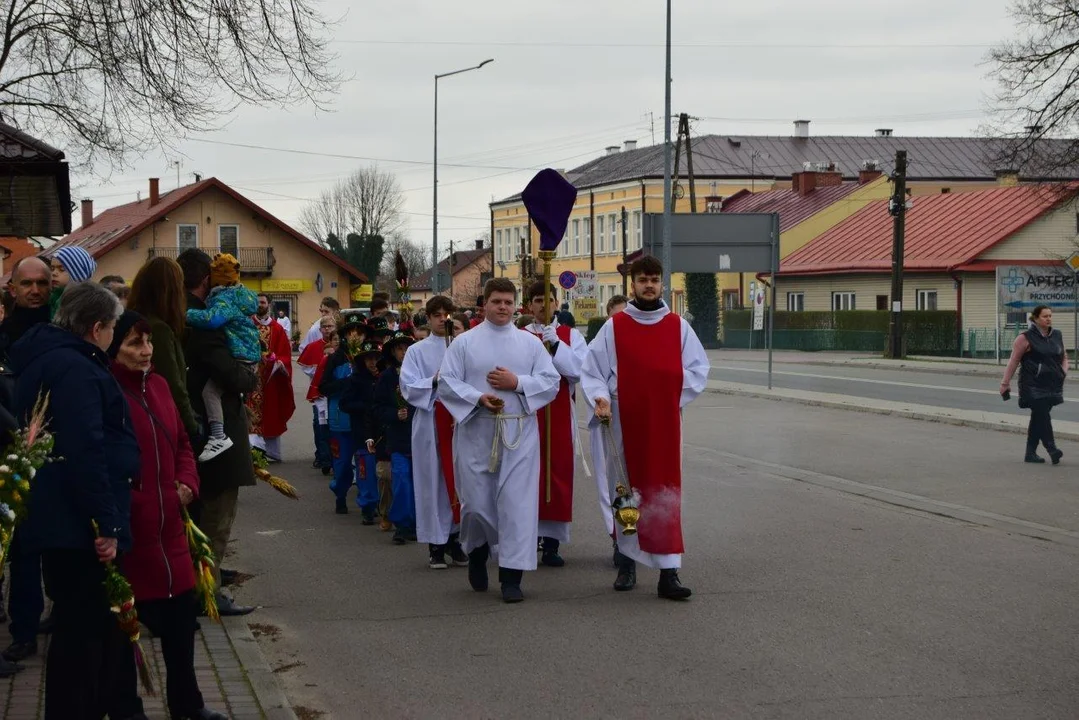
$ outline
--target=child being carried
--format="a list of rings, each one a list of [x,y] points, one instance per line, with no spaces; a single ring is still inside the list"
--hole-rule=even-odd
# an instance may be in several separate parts
[[[240,266],[234,255],[223,253],[215,256],[211,266],[211,290],[204,309],[187,309],[186,322],[193,327],[203,329],[223,329],[232,355],[254,374],[263,355],[263,351],[258,330],[252,318],[258,307],[257,295],[239,282]],[[222,406],[222,388],[212,379],[208,379],[201,393],[205,407],[209,433],[208,441],[198,460],[205,463],[232,447],[233,441],[224,433],[224,416]]]

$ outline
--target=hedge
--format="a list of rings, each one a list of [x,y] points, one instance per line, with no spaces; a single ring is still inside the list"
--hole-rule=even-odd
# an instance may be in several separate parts
[[[821,349],[859,351],[876,348],[879,338],[887,339],[891,313],[887,311],[798,312],[780,311],[775,312],[775,349]],[[958,319],[955,311],[910,311],[903,314],[905,354],[938,355],[953,355],[958,353]],[[752,310],[731,310],[724,313],[724,344],[729,347],[748,347]],[[758,331],[754,336],[753,347],[763,347],[766,334]]]
[[[597,317],[589,319],[587,329],[586,340],[589,344],[595,338],[603,324],[608,319],[605,317]]]

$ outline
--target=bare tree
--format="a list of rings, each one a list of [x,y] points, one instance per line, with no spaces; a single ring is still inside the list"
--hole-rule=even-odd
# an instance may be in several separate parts
[[[343,238],[350,232],[364,237],[375,235],[388,237],[401,228],[404,196],[395,175],[373,165],[356,171],[351,175],[320,194],[318,199],[310,202],[302,208],[299,217],[299,226],[309,235],[323,244],[330,234]]]
[[[212,130],[240,104],[291,104],[310,101],[320,108],[341,81],[332,68],[337,57],[328,50],[328,25],[310,0],[7,0],[0,5],[4,44],[0,55],[0,113],[5,121],[60,146],[87,166],[99,158],[120,166],[129,155],[160,145],[170,145],[188,133]]]
[[[991,153],[998,168],[1020,171],[1027,178],[1056,178],[1075,177],[1079,161],[1079,140],[1074,139],[1079,129],[1079,0],[1014,0],[1010,10],[1017,30],[1016,38],[1003,43],[990,53],[998,73],[997,118],[990,130],[998,142],[992,144]]]
[[[396,252],[400,252],[408,272],[409,278],[415,278],[430,269],[430,254],[426,249],[414,243],[404,235],[397,233],[391,235],[385,246],[385,253],[376,286],[378,290],[390,292],[392,297],[396,297],[397,291],[395,272],[395,262]]]

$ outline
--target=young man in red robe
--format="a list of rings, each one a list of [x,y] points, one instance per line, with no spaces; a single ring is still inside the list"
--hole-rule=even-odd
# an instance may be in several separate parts
[[[637,502],[640,513],[636,534],[624,535],[616,522],[614,526],[619,570],[614,589],[628,592],[636,585],[636,562],[661,570],[657,593],[664,598],[680,600],[690,597],[692,591],[681,584],[678,574],[684,549],[681,520],[682,408],[705,390],[710,364],[699,339],[686,321],[673,313],[662,299],[662,266],[654,257],[644,256],[630,266],[634,300],[605,323],[590,346],[582,371],[582,387],[596,415],[590,423],[594,461],[601,497],[614,503],[617,485],[628,485],[628,491]]]
[[[580,381],[581,369],[589,348],[584,338],[576,329],[557,323],[558,305],[554,286],[546,286],[549,314],[544,314],[545,284],[541,281],[531,284],[525,299],[527,311],[536,321],[522,328],[543,340],[561,377],[558,394],[551,404],[537,412],[540,442],[539,548],[541,552],[541,563],[550,567],[562,567],[565,563],[559,552],[560,544],[569,542],[572,517],[573,486],[575,465],[574,443],[576,428],[574,387]],[[547,413],[551,413],[549,439],[547,433]],[[548,441],[551,449],[547,451]]]
[[[257,387],[248,397],[247,401],[252,423],[250,434],[251,445],[262,451],[271,462],[282,461],[281,438],[295,409],[295,402],[292,385],[291,343],[286,333],[273,317],[269,297],[261,293],[258,297],[258,309],[253,319],[259,332],[260,340],[264,347],[263,359],[259,366]]]

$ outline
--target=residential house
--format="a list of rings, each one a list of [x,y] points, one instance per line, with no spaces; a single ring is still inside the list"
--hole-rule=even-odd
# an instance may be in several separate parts
[[[318,307],[323,296],[336,297],[343,307],[349,307],[351,286],[367,281],[363,273],[252,202],[217,178],[207,178],[162,194],[157,177],[149,180],[147,198],[109,209],[95,216],[92,199],[82,200],[81,226],[45,253],[50,254],[63,245],[77,245],[89,251],[98,263],[98,277],[116,273],[129,282],[148,259],[160,256],[174,258],[187,248],[199,248],[211,255],[226,251],[236,256],[241,264],[241,279],[251,290],[268,294],[276,309],[285,309],[297,330],[306,330],[318,317]]]
[[[998,302],[998,267],[1011,276],[1010,266],[1050,269],[1023,274],[1023,282],[1047,283],[1045,299],[1057,309],[1055,326],[1062,330],[1068,347],[1074,347],[1072,307],[1074,276],[1063,260],[1076,251],[1079,204],[1075,185],[1044,184],[1004,187],[966,193],[917,196],[906,214],[904,263],[903,308],[913,310],[948,310],[957,312],[961,335],[973,331],[991,337],[999,329],[1024,324],[1026,306],[1009,307]],[[887,199],[872,203],[782,260],[776,286],[778,309],[789,308],[808,311],[885,310],[890,308],[893,233],[893,217],[889,212]]]
[[[26,238],[9,236],[0,236],[0,276],[5,284],[10,278],[11,271],[15,264],[24,258],[41,254],[44,248],[38,240]]]
[[[474,249],[452,252],[439,262],[438,271],[440,278],[449,278],[449,288],[441,288],[437,294],[448,295],[459,308],[470,309],[476,305],[477,297],[482,296],[484,283],[491,277],[491,249],[484,246],[484,240],[476,240]],[[410,290],[411,300],[417,311],[435,294],[432,290],[431,271],[429,270],[410,280]]]
[[[792,136],[707,135],[691,141],[695,175],[691,194],[683,163],[673,206],[674,212],[690,212],[689,199],[695,194],[697,212],[707,212],[709,201],[724,200],[745,190],[752,192],[792,189],[797,177],[806,171],[838,172],[843,182],[856,182],[864,171],[890,173],[897,149],[908,151],[907,187],[913,196],[964,192],[996,187],[1002,178],[1011,184],[1044,179],[1023,177],[1011,170],[996,167],[996,146],[987,138],[900,137],[884,128],[869,136],[812,137],[809,133],[809,121],[796,121]],[[563,174],[578,188],[578,196],[553,268],[555,275],[564,270],[595,270],[599,305],[626,287],[618,268],[625,257],[642,247],[642,215],[663,212],[664,146],[637,147],[636,141],[626,141],[623,147],[609,146],[605,154]],[[538,232],[531,226],[519,194],[490,204],[495,273],[524,283],[522,258],[538,253]],[[720,290],[728,296],[738,293],[739,276],[736,272],[719,275]],[[681,274],[672,276],[674,310],[684,311]],[[815,225],[810,225],[803,231],[808,234]]]
[[[68,165],[64,153],[8,124],[0,122],[0,178],[4,191],[0,198],[0,235],[26,237],[38,235],[47,236],[59,236],[71,231],[71,200]]]

